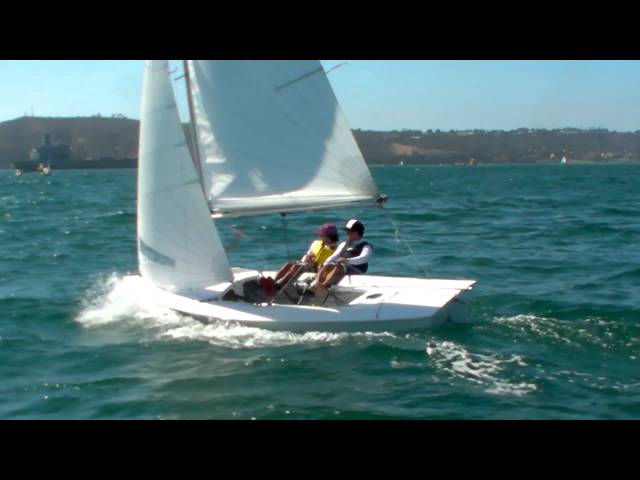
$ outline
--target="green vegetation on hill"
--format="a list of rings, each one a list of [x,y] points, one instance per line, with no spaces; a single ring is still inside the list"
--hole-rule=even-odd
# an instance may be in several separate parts
[[[472,158],[475,163],[557,163],[565,156],[569,162],[640,162],[640,131],[623,133],[599,129],[582,130],[574,129],[547,130],[541,129],[519,129],[511,131],[484,131],[480,130],[458,131],[407,131],[378,132],[355,130],[355,135],[369,163],[418,163],[425,164],[469,163]]]
[[[584,130],[570,129],[552,130],[534,129],[519,129],[512,131],[431,131],[424,132],[409,130],[385,132],[355,130],[354,134],[366,160],[373,164],[438,164],[468,163],[472,159],[477,163],[558,163],[564,155],[571,162],[640,162],[640,131],[623,133],[599,129]],[[0,167],[8,167],[12,162],[28,159],[31,149],[41,144],[44,134],[51,133],[54,142],[70,145],[76,157],[89,160],[102,157],[133,158],[137,156],[139,121],[120,117],[106,118],[97,116],[89,118],[48,118],[26,117],[0,123]]]

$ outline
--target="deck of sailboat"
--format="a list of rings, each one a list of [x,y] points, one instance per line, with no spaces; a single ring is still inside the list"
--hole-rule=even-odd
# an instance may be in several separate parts
[[[416,279],[365,275],[343,280],[327,298],[324,294],[313,297],[306,297],[299,306],[289,299],[276,302],[268,300],[249,303],[242,295],[245,291],[244,286],[253,282],[260,275],[271,273],[244,270],[235,281],[193,292],[173,293],[159,288],[139,276],[126,276],[125,280],[138,297],[205,322],[220,320],[273,330],[302,331],[396,331],[435,327],[447,322],[464,323],[468,321],[467,295],[471,292],[474,282],[463,280]]]
[[[125,277],[135,294],[153,303],[206,322],[219,320],[238,323],[266,329],[296,331],[392,331],[434,327],[451,320],[456,323],[468,322],[467,296],[476,282],[468,280],[448,280],[405,278],[365,275],[348,277],[338,284],[329,296],[321,293],[315,297],[305,297],[300,304],[290,299],[257,298],[253,301],[247,301],[245,286],[250,285],[263,275],[272,275],[276,273],[241,269],[233,269],[234,281],[191,292],[173,293],[159,288],[139,276]]]
[[[442,305],[461,292],[470,291],[476,282],[471,280],[451,280],[365,275],[347,276],[332,289],[319,291],[315,296],[305,293],[315,274],[306,273],[288,284],[274,297],[269,297],[262,292],[258,284],[259,278],[275,278],[277,271],[261,271],[239,268],[231,268],[234,278],[232,287],[222,300],[242,301],[259,304],[340,307],[382,304],[386,302],[415,305],[434,306]]]

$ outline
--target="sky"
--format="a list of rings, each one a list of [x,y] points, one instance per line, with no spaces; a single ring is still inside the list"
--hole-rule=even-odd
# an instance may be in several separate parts
[[[323,60],[326,71],[343,62],[349,62],[330,73],[329,78],[352,128],[376,130],[436,130],[543,128],[604,128],[621,131],[640,131],[640,61],[493,61]],[[130,118],[139,118],[143,61],[32,61],[0,60],[0,122],[26,115],[65,117],[122,114]],[[177,82],[180,112],[186,115],[186,101],[180,91],[183,82]],[[181,68],[180,61],[171,61],[176,68]]]

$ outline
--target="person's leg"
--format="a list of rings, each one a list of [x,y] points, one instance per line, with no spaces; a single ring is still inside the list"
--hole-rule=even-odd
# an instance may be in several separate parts
[[[294,264],[289,270],[281,279],[277,280],[277,285],[281,287],[289,283],[294,280],[302,274],[306,266],[298,264]]]
[[[330,286],[338,284],[346,275],[345,268],[341,265],[337,265],[327,276],[322,285],[325,288],[329,288]]]
[[[315,293],[315,289],[319,288],[320,281],[325,278],[327,270],[330,266],[326,265],[322,267],[321,266],[315,278],[308,289],[309,292]]]
[[[320,289],[325,289],[340,282],[344,278],[345,274],[345,268],[341,265],[330,265],[323,268],[319,274],[316,280],[310,289],[311,292],[316,293]]]
[[[320,268],[309,290],[313,292],[318,288],[322,282],[324,282],[327,276],[333,269],[335,265],[325,265]]]
[[[277,281],[286,276],[296,264],[293,262],[289,262],[282,267],[276,275],[275,280]]]
[[[316,281],[317,283],[321,283],[325,279],[327,275],[331,270],[333,266],[331,265],[326,265],[321,268],[316,277]]]

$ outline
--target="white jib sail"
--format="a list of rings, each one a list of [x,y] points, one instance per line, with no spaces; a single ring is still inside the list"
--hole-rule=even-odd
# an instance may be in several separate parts
[[[176,105],[170,77],[168,61],[146,61],[142,100],[138,180],[138,247],[139,267],[141,275],[160,287],[177,292],[201,288],[230,281],[232,277],[226,255],[214,225],[186,142]]]
[[[252,215],[264,213],[319,209],[365,202],[374,203],[378,195],[376,186],[319,61],[189,61],[188,63],[204,185],[212,211],[219,215]]]

